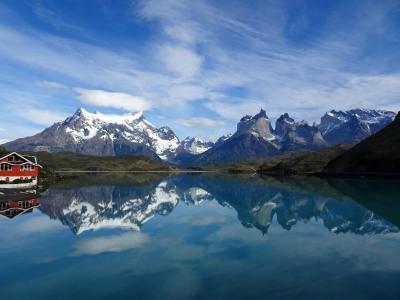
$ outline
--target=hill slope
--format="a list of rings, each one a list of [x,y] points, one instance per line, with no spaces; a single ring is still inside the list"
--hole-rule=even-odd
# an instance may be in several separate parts
[[[400,115],[399,113],[393,122],[382,130],[361,142],[340,156],[333,160],[324,168],[323,173],[328,174],[342,173],[349,174],[400,174]]]
[[[59,153],[37,152],[33,154],[37,156],[39,163],[53,171],[57,171],[61,170],[66,171],[141,171],[170,170],[171,168],[159,160],[152,159],[151,157],[145,156],[95,156],[72,153]]]

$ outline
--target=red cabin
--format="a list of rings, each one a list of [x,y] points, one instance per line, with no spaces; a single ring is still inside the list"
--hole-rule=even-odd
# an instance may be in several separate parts
[[[30,180],[36,182],[41,166],[37,162],[37,160],[35,156],[22,155],[15,152],[13,152],[0,158],[0,181],[3,181],[7,183],[11,183],[15,180]]]

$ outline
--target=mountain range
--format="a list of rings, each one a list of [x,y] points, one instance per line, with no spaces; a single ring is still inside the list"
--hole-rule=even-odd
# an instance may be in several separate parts
[[[72,152],[100,156],[145,155],[171,163],[183,165],[201,165],[230,162],[252,158],[278,155],[289,151],[306,150],[312,151],[338,144],[356,144],[385,127],[393,121],[396,114],[389,111],[356,109],[345,111],[331,111],[322,116],[320,124],[309,125],[306,121],[297,122],[286,113],[277,118],[274,129],[265,110],[261,109],[259,113],[253,116],[249,115],[242,117],[238,123],[236,132],[221,137],[216,142],[204,141],[196,137],[188,137],[181,141],[170,127],[162,127],[158,128],[147,121],[142,112],[123,115],[110,115],[99,113],[90,113],[80,108],[70,117],[61,122],[56,123],[43,131],[33,136],[19,139],[3,144],[8,150],[23,151]]]

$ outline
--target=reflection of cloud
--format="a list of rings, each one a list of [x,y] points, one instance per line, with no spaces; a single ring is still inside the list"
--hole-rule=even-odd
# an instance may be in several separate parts
[[[63,257],[53,256],[46,256],[44,257],[35,257],[31,262],[31,263],[36,264],[46,264],[51,263]]]
[[[210,241],[217,241],[236,240],[246,242],[254,242],[263,241],[265,237],[260,237],[260,234],[256,231],[252,230],[248,230],[244,228],[238,224],[230,225],[220,227],[217,231],[210,235],[208,239]]]
[[[160,288],[161,290],[160,294],[164,295],[163,299],[164,298],[171,299],[188,299],[194,297],[201,289],[201,284],[199,280],[198,275],[192,271],[187,269],[182,269],[177,272],[168,276],[164,283]]]
[[[47,218],[49,217],[43,216],[39,216],[30,219],[16,226],[14,226],[14,228],[17,234],[21,234],[24,235],[33,233],[46,232],[62,229],[63,227],[58,221]]]
[[[171,259],[179,261],[189,261],[198,260],[204,258],[205,254],[204,252],[205,250],[203,246],[189,244],[185,244],[183,241],[176,242],[176,240],[174,244],[169,244],[168,249],[165,254]]]
[[[112,252],[120,252],[139,247],[145,243],[149,240],[148,236],[142,233],[138,232],[130,232],[118,235],[117,235],[94,238],[90,238],[82,240],[76,243],[75,250],[72,254],[76,256],[83,255],[95,255],[103,253]]]
[[[187,224],[196,226],[207,225],[217,223],[225,223],[226,221],[226,217],[222,216],[195,216],[187,215],[175,220],[176,225],[177,224]]]

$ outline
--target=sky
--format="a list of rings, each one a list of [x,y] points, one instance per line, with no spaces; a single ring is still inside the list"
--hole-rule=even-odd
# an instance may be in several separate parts
[[[146,0],[141,1],[115,0],[24,1],[2,0],[0,6],[0,142],[34,134],[72,114],[81,106],[91,112],[124,114],[128,112],[144,111],[146,118],[156,126],[166,125],[172,128],[181,139],[189,135],[212,139],[235,130],[238,120],[245,114],[254,115],[263,107],[272,121],[286,112],[298,120],[316,121],[327,111],[366,108],[400,111],[400,0],[320,1],[316,0],[264,1]]]

